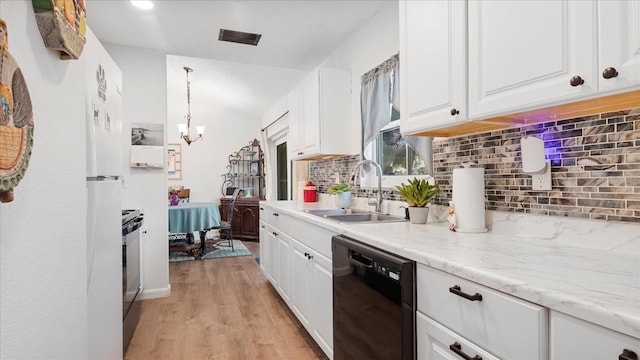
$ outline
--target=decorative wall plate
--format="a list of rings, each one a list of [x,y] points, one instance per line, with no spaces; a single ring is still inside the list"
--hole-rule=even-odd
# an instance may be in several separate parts
[[[4,203],[13,201],[13,190],[24,176],[28,166],[33,145],[34,125],[31,101],[26,83],[18,64],[8,51],[8,34],[6,22],[0,18],[0,202]]]
[[[84,0],[32,0],[32,4],[34,11],[37,24],[46,47],[60,52],[60,58],[65,60],[70,59],[78,59],[82,52],[86,40],[85,36],[86,32],[86,12]]]

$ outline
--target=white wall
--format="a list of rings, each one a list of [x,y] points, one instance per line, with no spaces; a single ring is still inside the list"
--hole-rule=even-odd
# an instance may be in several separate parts
[[[33,107],[35,127],[33,154],[25,177],[15,191],[15,201],[0,205],[0,359],[83,359],[87,357],[87,264],[86,249],[85,124],[84,67],[80,61],[62,61],[55,52],[47,50],[38,31],[30,1],[2,1],[0,5],[0,17],[7,21],[10,51],[20,66],[28,86]]]
[[[352,154],[359,154],[361,146],[360,92],[361,86],[360,77],[364,74],[389,58],[399,52],[399,24],[398,3],[394,1],[389,1],[369,20],[355,32],[323,62],[322,66],[344,69],[350,69],[352,77],[352,131],[353,135]]]
[[[228,156],[255,139],[260,140],[260,117],[252,111],[236,104],[251,101],[252,92],[236,88],[243,85],[240,78],[235,86],[222,79],[232,73],[250,72],[257,66],[168,55],[167,60],[167,87],[168,143],[182,143],[182,180],[170,180],[171,184],[180,184],[191,189],[190,202],[219,202],[223,181],[222,174],[227,173]],[[206,125],[204,139],[188,145],[178,137],[177,123],[186,123],[185,117],[187,113],[186,76],[183,66],[191,67],[194,71],[188,76],[191,83],[191,104],[192,128],[196,125]],[[219,82],[210,82],[203,79],[210,74],[218,74]],[[250,79],[246,79],[243,86],[250,87]]]
[[[145,220],[142,237],[142,279],[144,290],[142,297],[144,299],[168,296],[170,292],[168,262],[167,169],[148,169],[130,168],[125,165],[122,207],[126,209],[142,209],[145,215]],[[160,51],[104,44],[110,54],[122,70],[123,78],[123,134],[130,134],[132,122],[163,124],[166,132],[167,113],[166,68],[166,55]],[[123,136],[123,163],[130,164],[130,136]]]

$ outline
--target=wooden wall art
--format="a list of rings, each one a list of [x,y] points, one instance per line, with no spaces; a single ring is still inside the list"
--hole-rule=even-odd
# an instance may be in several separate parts
[[[37,24],[46,47],[60,52],[60,58],[64,60],[73,59],[78,59],[82,52],[86,40],[85,36],[86,32],[86,12],[84,0],[32,0],[32,4],[34,11]]]
[[[25,80],[17,63],[8,50],[8,34],[6,22],[0,18],[0,149],[0,202],[5,203],[13,201],[14,196],[13,190],[24,176],[28,167],[33,145],[34,125],[32,105]]]

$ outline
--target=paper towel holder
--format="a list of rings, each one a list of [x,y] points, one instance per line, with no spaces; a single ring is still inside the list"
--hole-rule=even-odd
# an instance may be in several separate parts
[[[532,136],[525,136],[520,139],[522,164],[522,170],[524,173],[532,175],[532,190],[552,190],[551,177],[551,166],[549,161],[545,160],[544,143],[542,139]]]

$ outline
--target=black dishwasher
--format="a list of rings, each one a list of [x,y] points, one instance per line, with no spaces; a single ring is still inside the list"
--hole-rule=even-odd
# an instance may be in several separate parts
[[[332,237],[333,287],[333,318],[334,360],[376,359],[383,360],[415,360],[415,262],[386,252],[341,235]]]

